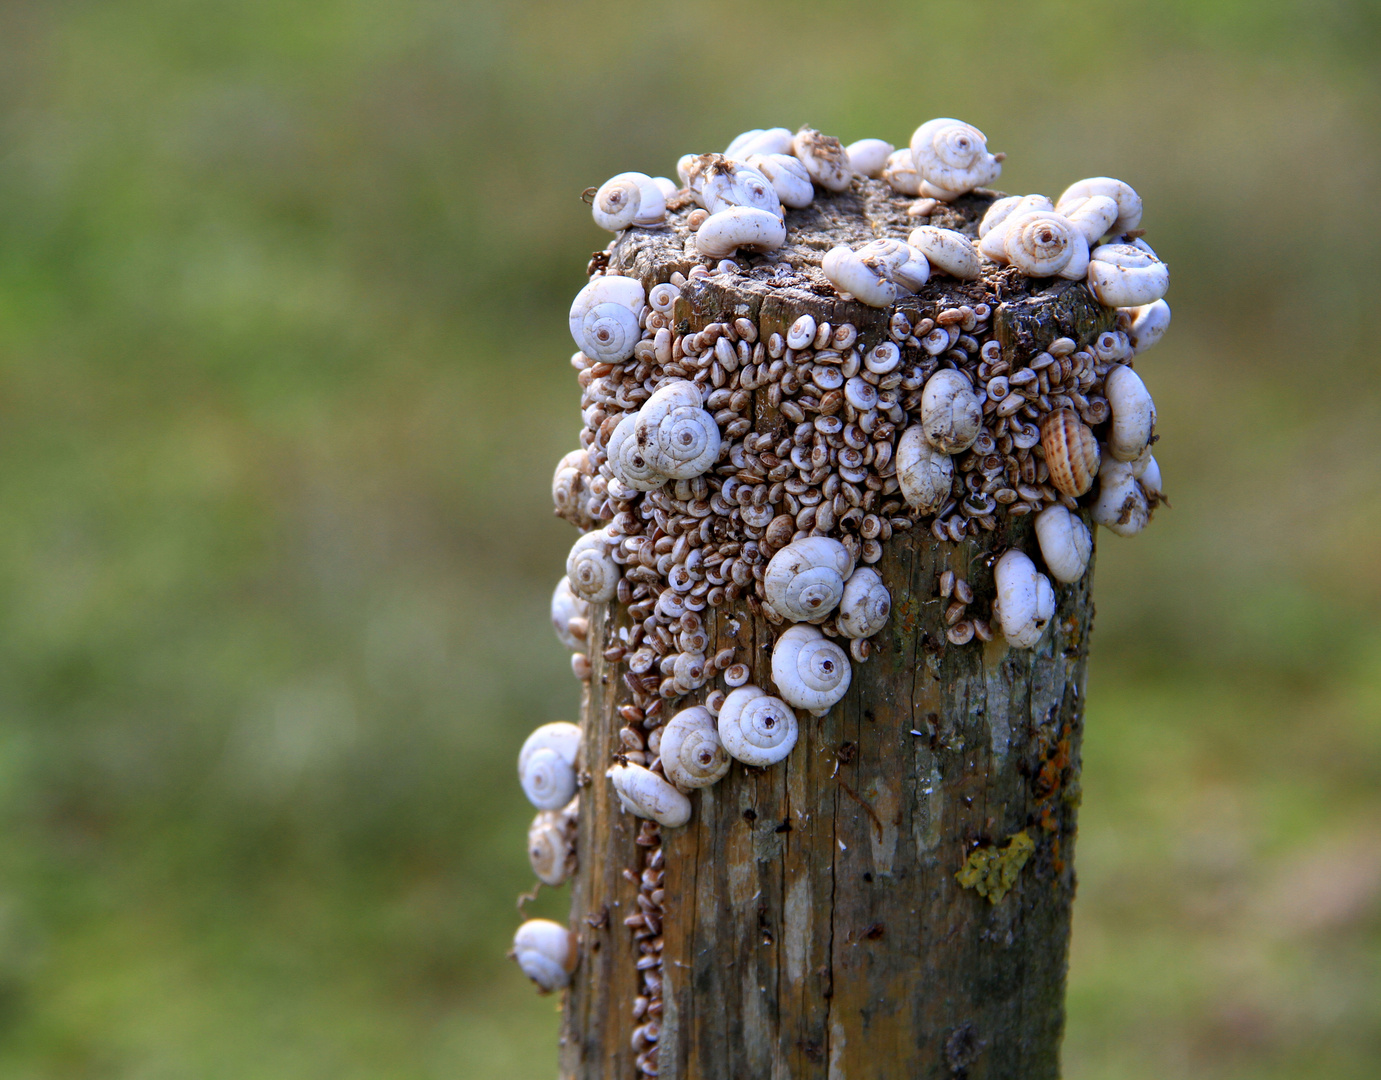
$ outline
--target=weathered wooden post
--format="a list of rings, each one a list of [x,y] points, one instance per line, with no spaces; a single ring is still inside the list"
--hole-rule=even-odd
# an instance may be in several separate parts
[[[1056,208],[1038,197],[995,204],[997,165],[975,128],[937,120],[883,168],[890,146],[843,147],[817,133],[750,132],[755,145],[682,161],[683,187],[638,178],[600,189],[595,215],[618,232],[572,314],[586,430],[555,478],[557,510],[582,528],[553,615],[587,687],[579,729],[541,729],[526,748],[524,785],[545,812],[533,826],[533,865],[547,882],[572,881],[570,929],[529,922],[516,943],[526,971],[567,993],[560,1056],[562,1078],[1040,1078],[1057,1076],[1070,922],[1086,657],[1092,616],[1089,517],[1125,534],[1139,530],[1158,501],[1159,478],[1148,452],[1155,415],[1130,362],[1164,330],[1164,268],[1136,238],[1140,200],[1111,179],[1074,185]]]

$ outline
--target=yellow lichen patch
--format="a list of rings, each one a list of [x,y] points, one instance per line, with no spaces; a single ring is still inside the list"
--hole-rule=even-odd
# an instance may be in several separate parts
[[[955,876],[961,887],[973,889],[986,898],[994,905],[1000,902],[1015,884],[1022,868],[1034,850],[1035,844],[1023,830],[1013,836],[1004,848],[980,847],[970,854],[964,866]]]

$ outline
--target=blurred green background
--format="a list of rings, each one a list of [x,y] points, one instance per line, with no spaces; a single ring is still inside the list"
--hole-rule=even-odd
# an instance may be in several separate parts
[[[1145,196],[1150,241],[1173,268],[1173,330],[1140,367],[1161,408],[1159,456],[1174,505],[1134,542],[1101,535],[1066,1063],[1069,1078],[1375,1078],[1381,1069],[1381,390],[1374,313],[1381,288],[1381,7],[1347,0],[1193,0],[1042,4],[625,2],[474,3],[452,0],[0,0],[0,1078],[549,1078],[558,1017],[503,957],[529,875],[523,841],[530,812],[512,774],[517,745],[535,723],[574,716],[578,688],[547,624],[546,602],[574,533],[550,515],[549,473],[579,429],[565,313],[591,250],[604,244],[578,194],[625,168],[666,174],[682,152],[722,148],[741,128],[810,123],[846,140],[878,135],[898,143],[935,114],[969,119],[1008,155],[1003,187],[1052,194],[1084,175],[1122,176]],[[529,909],[561,917],[559,893]]]

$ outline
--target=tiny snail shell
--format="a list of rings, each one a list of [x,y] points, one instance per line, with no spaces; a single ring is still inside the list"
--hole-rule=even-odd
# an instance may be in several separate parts
[[[1029,277],[1048,277],[1057,275],[1073,280],[1083,278],[1088,269],[1089,253],[1083,234],[1064,217],[1053,212],[1037,211],[1011,217],[1004,224],[1003,243],[1008,262]]]
[[[655,181],[644,173],[626,172],[611,178],[599,188],[592,203],[593,218],[598,226],[612,232],[617,232],[631,225],[649,225],[661,222],[665,216],[665,196]]]
[[[1128,333],[1129,342],[1134,351],[1139,354],[1150,348],[1160,341],[1170,324],[1171,312],[1168,303],[1161,299],[1148,304],[1128,309],[1131,314],[1131,323]]]
[[[597,530],[585,534],[576,541],[567,559],[567,575],[573,591],[584,600],[596,603],[607,602],[615,597],[621,572],[609,553],[611,541],[605,530]]]
[[[1050,475],[1050,483],[1063,494],[1076,498],[1090,490],[1099,467],[1100,453],[1097,440],[1088,426],[1083,423],[1072,409],[1058,409],[1044,416],[1040,426],[1041,442]]]
[[[1104,195],[1093,195],[1083,199],[1062,201],[1058,212],[1064,215],[1084,236],[1087,243],[1091,246],[1097,245],[1097,241],[1109,233],[1119,214],[1119,209],[1114,199]]]
[[[638,412],[625,415],[614,429],[607,447],[608,464],[617,480],[636,491],[650,491],[662,487],[669,477],[656,467],[646,445],[637,438]]]
[[[806,348],[814,339],[817,329],[816,320],[809,314],[804,314],[796,319],[788,330],[786,337],[786,343],[789,348],[799,350]]]
[[[524,974],[537,984],[542,993],[549,993],[566,987],[578,961],[578,946],[575,934],[566,927],[548,919],[529,919],[520,926],[514,937],[512,953]]]
[[[1087,278],[1089,288],[1100,303],[1110,307],[1139,307],[1161,299],[1168,288],[1169,280],[1168,268],[1145,242],[1139,239],[1129,244],[1108,244],[1095,248],[1090,254]]]
[[[667,778],[681,788],[698,788],[714,784],[728,772],[731,762],[719,736],[715,720],[710,711],[702,706],[694,706],[677,712],[662,730],[659,754]]]
[[[577,781],[575,765],[581,738],[581,731],[574,723],[556,722],[540,726],[529,735],[520,751],[518,764],[520,781],[527,799],[539,810],[556,810],[566,805],[575,794]]]
[[[640,282],[631,278],[606,275],[594,279],[577,294],[570,310],[569,321],[571,333],[578,347],[593,360],[614,363],[629,359],[641,335],[639,316],[645,302],[645,293]]]
[[[972,446],[978,435],[982,419],[981,406],[966,377],[957,371],[950,369],[942,369],[934,373],[926,383],[922,395],[922,425],[927,439],[934,448],[948,454],[960,453]]]
[[[649,467],[664,477],[680,480],[689,480],[701,475],[714,465],[721,447],[721,436],[713,415],[701,406],[699,392],[689,380],[680,380],[661,387],[648,398],[636,416],[632,439],[640,447]],[[622,421],[614,436],[623,426]]]
[[[981,265],[977,249],[969,239],[957,231],[929,226],[922,226],[913,230],[908,237],[908,244],[923,254],[931,265],[945,273],[960,279],[973,280],[981,277]]]
[[[892,153],[882,171],[882,177],[897,193],[911,197],[920,196],[921,175],[916,171],[911,151],[907,148]]]
[[[933,514],[940,508],[949,496],[952,484],[954,468],[951,457],[931,446],[921,425],[913,425],[907,429],[899,439],[895,456],[897,481],[907,504],[924,514]]]
[[[648,302],[655,312],[662,314],[670,314],[673,309],[675,302],[680,296],[680,289],[668,282],[656,285],[648,293]]]
[[[896,148],[882,139],[868,138],[849,144],[845,149],[851,168],[855,174],[870,178],[879,178]]]
[[[998,200],[991,205],[980,223],[978,248],[980,253],[992,260],[1004,264],[1009,260],[1005,250],[1005,236],[1009,223],[1029,213],[1042,212],[1053,212],[1054,208],[1049,199],[1039,193],[1025,196],[1008,196]]]
[[[1131,463],[1114,460],[1105,463],[1100,471],[1098,496],[1091,511],[1094,522],[1123,537],[1134,536],[1143,529],[1149,520],[1150,510],[1142,485],[1136,480]]]
[[[845,191],[851,186],[853,173],[847,153],[838,139],[807,127],[802,127],[793,138],[792,152],[800,160],[815,183],[831,191]]]
[[[572,591],[568,577],[563,576],[558,583],[551,598],[551,620],[557,637],[563,646],[575,653],[585,649],[584,628],[581,624],[588,620],[589,604]],[[580,626],[582,633],[575,633],[575,626]]]
[[[705,208],[712,214],[733,206],[748,206],[779,214],[781,202],[773,186],[765,176],[754,168],[736,161],[726,161],[707,170],[701,194]]]
[[[1064,506],[1057,503],[1047,507],[1034,516],[1034,525],[1042,557],[1052,576],[1063,583],[1071,584],[1079,580],[1086,570],[1092,553],[1092,535],[1083,521]]]
[[[922,189],[922,193],[949,202],[972,189],[992,183],[1001,174],[1001,162],[987,151],[986,137],[978,128],[951,118],[935,118],[923,124],[913,133],[910,143],[915,170],[934,190]]]
[[[839,630],[845,637],[853,639],[869,637],[878,632],[885,624],[890,613],[891,597],[878,572],[870,567],[859,567],[849,578],[845,585],[839,606],[838,623]]]
[[[772,677],[781,699],[793,706],[817,712],[825,711],[842,698],[847,691],[851,680],[851,670],[847,656],[841,648],[825,638],[817,627],[806,625],[795,625],[783,632],[774,646],[771,663]]]
[[[1018,549],[1010,549],[997,561],[994,571],[996,594],[993,609],[1003,635],[1011,645],[1022,648],[1032,648],[1040,639],[1055,610],[1055,596],[1048,578],[1037,571],[1031,559]]]
[[[749,685],[735,689],[726,698],[720,710],[717,722],[719,738],[725,750],[735,759],[752,766],[766,766],[786,758],[798,740],[799,728],[795,714],[785,701],[769,695],[758,687]]]
[[[1072,209],[1084,199],[1100,195],[1112,198],[1117,207],[1117,216],[1108,231],[1120,234],[1137,227],[1142,217],[1142,200],[1135,190],[1123,181],[1107,177],[1095,177],[1078,181],[1065,190],[1058,199],[1056,209],[1063,213],[1068,209]]]
[[[624,810],[638,817],[653,820],[667,827],[678,827],[687,823],[691,813],[690,800],[668,780],[637,764],[620,763],[611,766],[605,774],[611,781]]]
[[[1133,461],[1142,455],[1151,440],[1156,420],[1156,410],[1151,396],[1137,373],[1124,365],[1117,365],[1108,374],[1105,381],[1105,394],[1111,413],[1111,423],[1107,440],[1108,452],[1119,461]]]
[[[754,129],[746,131],[735,137],[724,152],[723,157],[747,163],[749,158],[755,155],[790,154],[794,135],[789,129],[782,127],[767,129]]]
[[[773,555],[767,566],[763,579],[763,588],[766,600],[779,615],[795,622],[817,622],[827,618],[838,604],[843,593],[844,583],[853,568],[853,559],[841,542],[827,537],[808,537],[788,544]]]
[[[528,832],[528,852],[530,863],[536,876],[545,884],[555,887],[563,883],[571,872],[574,852],[572,827],[579,797],[560,810],[545,810],[538,813],[530,824]]]
[[[850,296],[871,307],[884,308],[895,302],[906,291],[874,269],[869,267],[847,245],[840,245],[827,252],[822,261],[821,270],[843,297]]]
[[[810,205],[814,197],[814,187],[809,174],[800,160],[788,153],[753,154],[747,163],[769,181],[783,206],[799,209]]]
[[[786,240],[786,226],[777,214],[753,207],[733,206],[710,215],[695,234],[696,247],[701,255],[712,258],[722,258],[733,255],[740,247],[755,252],[768,252],[782,247]]]
[[[880,343],[864,355],[863,362],[865,369],[872,373],[882,375],[888,374],[893,371],[899,366],[901,359],[900,348],[893,342],[889,341]]]
[[[583,489],[589,467],[588,452],[584,449],[568,452],[559,461],[553,477],[552,488],[553,503],[559,516],[577,522],[583,515]]]

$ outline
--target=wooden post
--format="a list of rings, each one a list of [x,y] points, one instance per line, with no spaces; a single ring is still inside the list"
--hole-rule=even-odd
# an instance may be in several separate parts
[[[801,737],[787,760],[768,768],[733,767],[719,784],[693,793],[690,824],[666,829],[623,813],[604,771],[625,749],[618,731],[645,710],[644,734],[723,683],[717,678],[684,698],[662,701],[652,681],[631,677],[615,634],[631,622],[625,602],[592,607],[588,642],[592,669],[583,710],[582,787],[571,919],[581,950],[565,1006],[560,1058],[562,1080],[611,1080],[649,1074],[695,1080],[942,1078],[1033,1080],[1057,1077],[1070,921],[1091,572],[1073,586],[1057,586],[1057,615],[1035,649],[1009,648],[1002,638],[953,643],[940,583],[948,569],[973,590],[965,617],[990,618],[995,558],[1011,546],[1035,553],[1030,517],[998,513],[995,526],[955,542],[937,540],[926,517],[893,531],[876,566],[892,596],[892,612],[844,699],[819,718],[801,712]],[[1032,282],[1013,271],[993,271],[977,283],[936,276],[914,297],[883,311],[840,299],[818,273],[819,257],[835,243],[857,244],[929,222],[973,234],[994,193],[979,191],[918,219],[885,184],[869,180],[790,214],[790,246],[751,264],[790,264],[787,275],[718,273],[686,280],[671,321],[678,337],[741,318],[764,340],[801,317],[856,326],[864,348],[890,339],[898,309],[912,325],[965,305],[990,308],[979,339],[996,338],[1013,372],[1062,335],[1084,345],[1113,322],[1080,283]],[[673,205],[666,228],[628,230],[610,247],[608,267],[651,286],[688,272],[686,206]],[[771,688],[770,651],[778,632],[748,591],[703,613],[710,654],[731,645],[758,685]],[[790,436],[793,426],[759,385],[746,412],[754,431]],[[911,340],[903,349],[909,364],[930,360]]]

